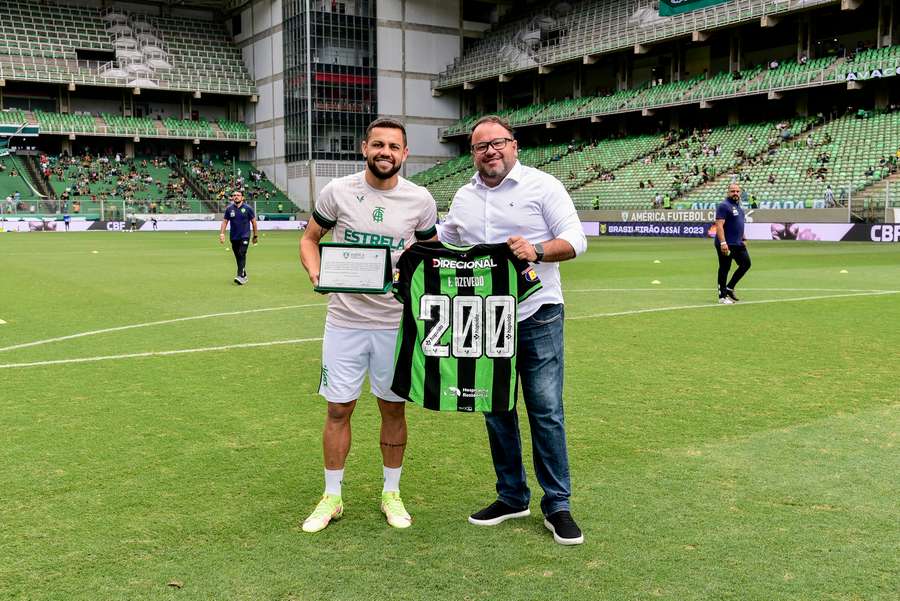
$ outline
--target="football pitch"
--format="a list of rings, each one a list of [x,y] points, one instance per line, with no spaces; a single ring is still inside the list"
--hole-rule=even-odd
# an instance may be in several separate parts
[[[896,600],[900,594],[900,244],[751,242],[752,269],[738,288],[739,305],[715,305],[715,256],[710,240],[589,239],[589,253],[562,266],[566,304],[566,415],[573,488],[572,508],[586,539],[580,547],[557,546],[541,522],[538,488],[526,452],[533,516],[492,527],[471,526],[465,517],[495,499],[493,471],[481,415],[433,413],[408,405],[409,438],[401,489],[414,526],[402,531],[389,528],[379,510],[381,479],[377,407],[367,388],[356,410],[344,485],[345,516],[318,534],[304,534],[299,525],[322,493],[321,435],[325,406],[317,391],[325,298],[313,292],[297,258],[297,233],[264,234],[248,258],[249,285],[233,285],[233,258],[212,233],[0,234],[0,441],[0,599],[7,600],[582,600]]]

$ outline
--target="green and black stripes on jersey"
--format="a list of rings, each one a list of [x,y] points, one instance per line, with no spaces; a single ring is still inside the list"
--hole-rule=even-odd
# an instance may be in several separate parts
[[[404,306],[395,354],[395,370],[392,389],[396,394],[428,409],[446,411],[507,411],[514,408],[516,397],[516,360],[517,304],[542,287],[537,274],[530,264],[515,257],[505,244],[485,244],[468,247],[456,247],[437,242],[425,242],[412,245],[400,258],[394,284],[394,294]]]

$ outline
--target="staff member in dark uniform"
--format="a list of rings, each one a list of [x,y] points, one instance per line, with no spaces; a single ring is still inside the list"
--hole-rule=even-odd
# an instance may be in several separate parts
[[[226,226],[231,222],[230,233],[230,239],[237,266],[237,273],[233,281],[239,285],[247,283],[246,262],[246,257],[251,237],[250,230],[252,225],[252,241],[255,246],[258,242],[258,232],[256,216],[251,206],[244,204],[243,194],[236,190],[232,195],[232,203],[226,208],[223,221],[221,225],[219,238],[220,243],[224,244]]]
[[[740,300],[735,296],[734,289],[737,284],[751,267],[751,260],[745,244],[746,240],[744,236],[745,215],[740,203],[742,192],[739,184],[733,183],[729,185],[727,198],[719,204],[716,210],[716,235],[715,242],[719,264],[718,273],[718,303],[723,304],[732,304]],[[732,261],[736,262],[738,267],[726,284]]]

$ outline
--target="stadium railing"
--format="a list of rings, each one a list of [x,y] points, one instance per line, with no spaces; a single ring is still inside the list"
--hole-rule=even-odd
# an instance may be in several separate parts
[[[541,109],[528,114],[528,118],[517,119],[521,109],[510,109],[497,113],[511,118],[511,125],[519,127],[633,112],[641,110],[707,102],[749,95],[784,91],[844,83],[845,79],[843,72],[853,70],[832,56],[813,60],[805,66],[791,61],[774,70],[766,70],[762,65],[743,70],[741,79],[734,79],[732,73],[720,72],[706,79],[698,76],[682,82],[671,82],[655,86],[644,85],[636,89],[620,91],[608,96],[595,96],[553,101],[540,105]],[[443,137],[467,134],[480,115],[467,117],[438,132]],[[891,47],[893,52],[879,62],[884,70],[895,72],[900,65],[900,45]]]
[[[155,199],[137,202],[119,198],[111,198],[100,201],[82,200],[33,199],[21,200],[11,206],[0,196],[0,219],[12,220],[33,218],[38,219],[61,220],[65,214],[77,219],[118,221],[126,219],[130,214],[170,218],[180,215],[190,218],[208,220],[223,213],[230,201],[226,200],[204,201],[196,199]],[[280,215],[288,216],[297,212],[297,208],[291,201],[249,201],[258,215],[276,217]]]

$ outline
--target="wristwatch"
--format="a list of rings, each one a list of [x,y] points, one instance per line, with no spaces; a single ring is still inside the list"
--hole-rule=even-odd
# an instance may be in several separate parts
[[[536,254],[536,258],[534,263],[540,263],[543,259],[544,255],[544,251],[543,247],[541,243],[537,243],[533,245]]]

